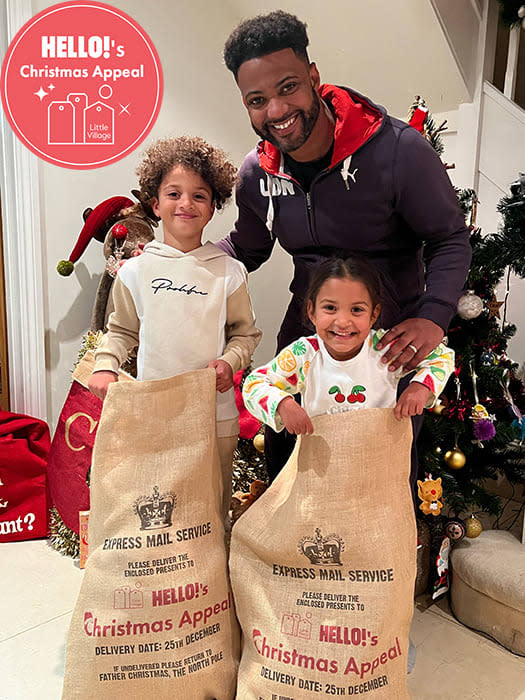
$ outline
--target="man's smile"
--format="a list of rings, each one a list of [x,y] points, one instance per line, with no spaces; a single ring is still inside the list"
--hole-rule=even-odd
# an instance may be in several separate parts
[[[291,117],[284,122],[280,122],[279,124],[275,123],[270,125],[272,129],[273,128],[277,130],[282,131],[287,129],[295,123],[299,115],[295,113],[295,115]]]

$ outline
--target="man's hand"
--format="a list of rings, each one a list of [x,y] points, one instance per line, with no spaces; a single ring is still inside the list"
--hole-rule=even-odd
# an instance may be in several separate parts
[[[379,350],[391,344],[391,346],[382,358],[382,363],[388,363],[395,357],[389,367],[389,371],[394,371],[402,366],[404,371],[410,371],[414,368],[437,347],[444,337],[443,329],[432,321],[422,318],[409,318],[394,326],[383,336],[377,346]]]
[[[416,415],[421,415],[427,402],[430,391],[428,387],[419,382],[413,381],[409,385],[402,393],[398,400],[394,410],[395,417],[399,420]]]
[[[216,390],[221,393],[223,393],[233,387],[233,371],[228,362],[218,359],[219,360],[214,360],[209,363],[208,368],[214,368],[216,372]]]
[[[296,403],[293,397],[286,397],[278,404],[277,411],[285,427],[289,433],[298,435],[303,434],[312,434],[314,431],[313,425],[310,418],[303,407]]]
[[[104,401],[110,384],[118,381],[118,375],[111,371],[102,370],[95,372],[91,375],[88,383],[88,387],[91,393],[92,393],[102,401]]]

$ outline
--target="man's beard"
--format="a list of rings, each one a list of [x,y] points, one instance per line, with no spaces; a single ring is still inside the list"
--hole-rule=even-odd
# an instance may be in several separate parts
[[[308,111],[300,110],[295,112],[297,120],[301,121],[302,127],[299,132],[288,136],[279,137],[265,125],[261,130],[257,129],[252,122],[252,127],[256,134],[263,139],[268,141],[284,153],[290,153],[295,151],[305,144],[313,130],[318,118],[321,106],[320,98],[316,92],[312,89],[312,103],[311,107]],[[286,119],[280,121],[286,121]]]

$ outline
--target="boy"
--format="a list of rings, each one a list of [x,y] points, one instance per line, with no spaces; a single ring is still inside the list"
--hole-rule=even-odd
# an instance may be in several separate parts
[[[160,140],[148,149],[137,171],[142,199],[150,201],[154,212],[162,221],[164,242],[153,241],[145,246],[143,254],[126,262],[119,272],[113,287],[114,310],[108,321],[108,330],[95,354],[95,368],[89,383],[91,392],[104,401],[109,384],[118,380],[117,370],[131,349],[138,344],[137,380],[164,379],[187,371],[209,367],[215,368],[217,395],[217,437],[224,482],[224,509],[230,504],[232,456],[237,443],[238,419],[233,390],[233,373],[248,365],[262,333],[257,329],[247,289],[245,267],[210,242],[202,243],[202,231],[214,214],[230,198],[237,171],[224,153],[196,137],[180,137]]]

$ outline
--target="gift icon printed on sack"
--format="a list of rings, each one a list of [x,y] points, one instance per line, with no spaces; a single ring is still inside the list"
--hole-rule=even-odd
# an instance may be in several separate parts
[[[310,621],[311,613],[306,613],[304,619],[299,613],[286,613],[282,616],[281,625],[281,633],[284,634],[308,640],[311,638],[311,631],[312,625]]]
[[[136,609],[144,607],[144,599],[142,591],[139,590],[141,585],[140,583],[136,583],[136,590],[131,590],[131,586],[123,586],[114,590],[114,602],[113,609]]]

